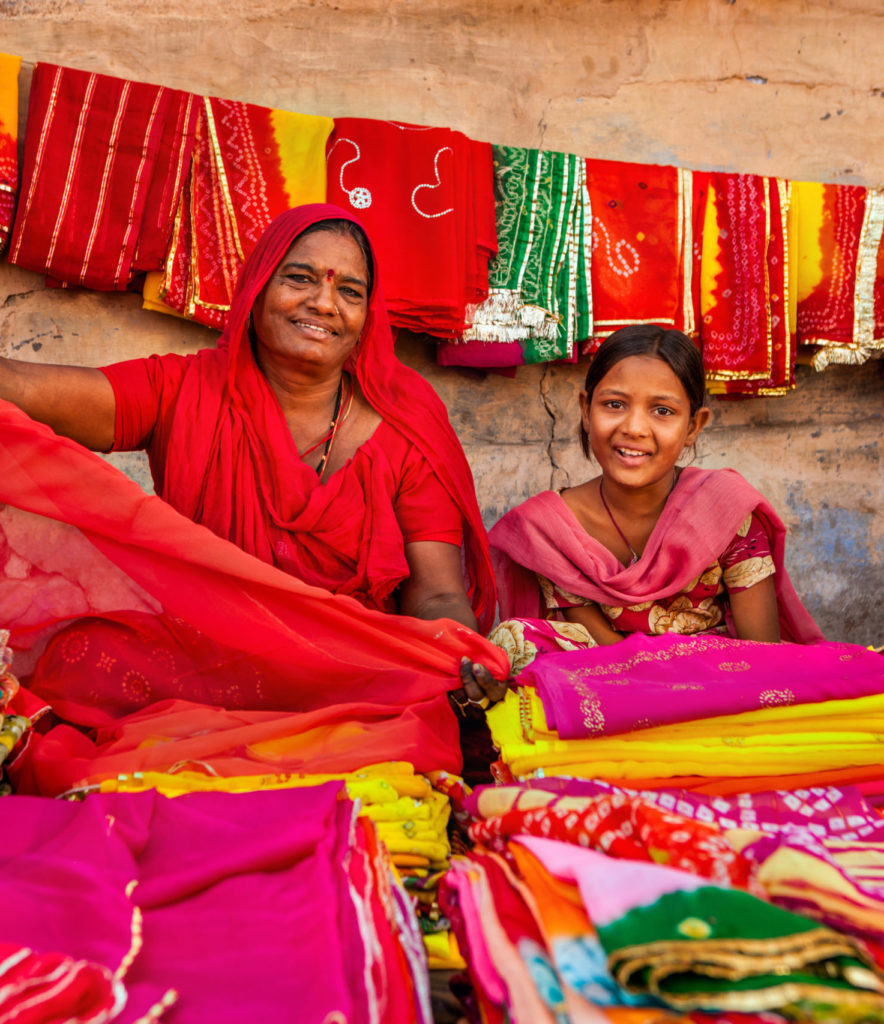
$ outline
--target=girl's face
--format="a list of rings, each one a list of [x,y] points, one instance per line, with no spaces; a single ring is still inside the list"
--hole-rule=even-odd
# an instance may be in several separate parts
[[[678,377],[666,362],[655,356],[630,356],[615,364],[596,386],[590,402],[583,391],[580,396],[583,425],[589,436],[592,453],[598,462],[605,478],[628,488],[644,488],[671,479],[674,466],[685,447],[692,444],[711,415],[705,406],[691,416],[689,398]]]

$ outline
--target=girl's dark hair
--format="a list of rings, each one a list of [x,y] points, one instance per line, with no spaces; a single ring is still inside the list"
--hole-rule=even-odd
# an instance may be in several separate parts
[[[597,350],[586,375],[585,388],[588,404],[598,384],[615,365],[626,358],[634,356],[653,356],[661,359],[672,369],[688,396],[691,417],[706,403],[705,378],[700,350],[682,331],[652,324],[638,324],[621,328],[610,335]],[[581,446],[586,457],[590,458],[590,441],[581,419],[580,430]]]
[[[331,218],[316,222],[305,229],[298,237],[303,237],[319,231],[330,231],[342,235],[346,235],[352,238],[360,248],[366,264],[368,279],[368,292],[370,296],[373,290],[374,274],[373,259],[370,245],[367,236],[361,226],[354,222],[343,218]]]

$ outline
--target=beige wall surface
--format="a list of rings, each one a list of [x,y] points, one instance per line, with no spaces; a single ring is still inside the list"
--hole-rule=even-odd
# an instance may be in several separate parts
[[[878,0],[590,0],[551,2],[404,0],[250,0],[246,3],[162,0],[139,6],[123,0],[0,0],[0,48],[32,62],[42,60],[306,113],[376,117],[452,127],[491,142],[556,149],[602,158],[779,175],[796,179],[884,186],[884,10]],[[797,587],[829,637],[882,643],[879,608],[884,591],[884,485],[881,472],[882,362],[818,373],[799,367],[798,388],[785,398],[714,403],[714,422],[700,442],[697,465],[736,467],[773,501],[792,532],[786,556]],[[411,336],[400,342],[401,356],[431,379],[446,402],[473,466],[486,522],[537,490],[577,482],[590,472],[575,443],[576,402],[584,367],[525,367],[513,378],[435,367],[429,343]],[[46,291],[39,276],[2,263],[0,270],[0,353],[38,360],[99,364],[149,352],[188,351],[214,342],[214,332],[141,310],[137,296]],[[149,486],[141,456],[117,457],[125,470]]]

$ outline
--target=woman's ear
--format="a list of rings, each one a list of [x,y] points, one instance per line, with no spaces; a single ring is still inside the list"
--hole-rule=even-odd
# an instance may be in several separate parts
[[[709,422],[711,418],[711,411],[708,407],[704,406],[697,410],[691,419],[687,436],[685,442],[686,447],[692,446],[696,441],[699,435]]]

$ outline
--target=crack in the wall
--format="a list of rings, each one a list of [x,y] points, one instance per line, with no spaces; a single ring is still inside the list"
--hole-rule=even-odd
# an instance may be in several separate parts
[[[544,364],[543,371],[538,385],[539,396],[550,421],[548,440],[546,447],[547,456],[550,464],[549,489],[554,490],[562,486],[568,486],[570,482],[570,477],[566,469],[559,465],[555,455],[556,429],[558,418],[554,406],[550,399],[549,376],[551,371],[549,364]]]

